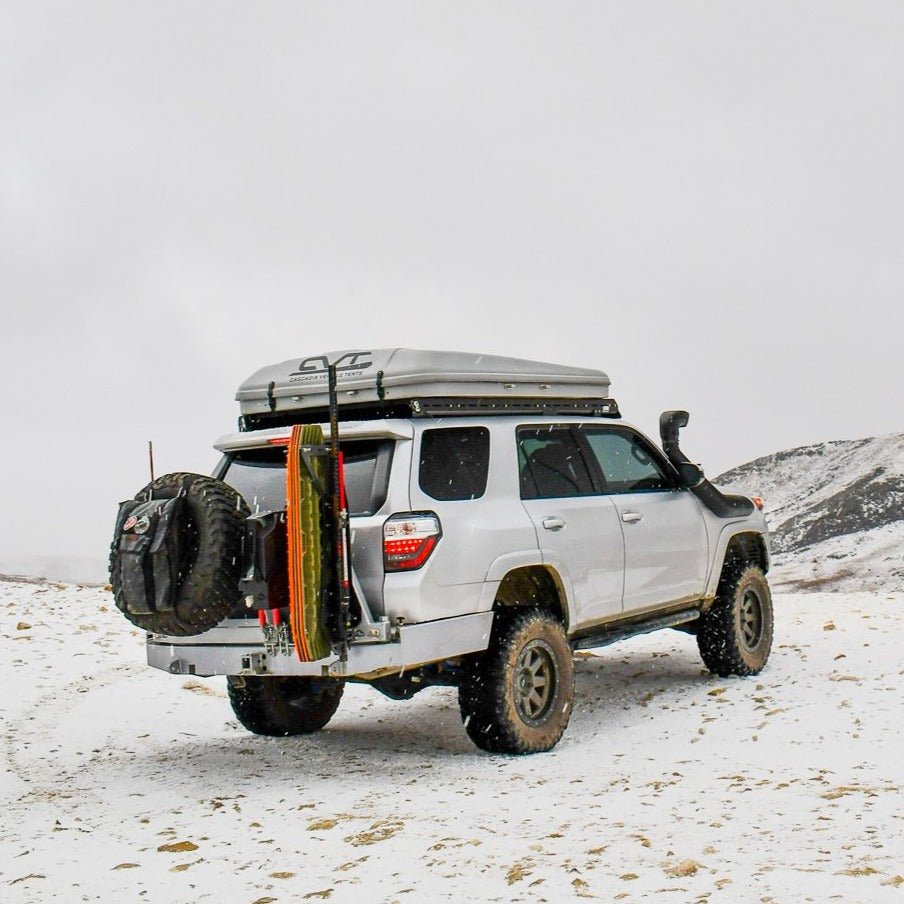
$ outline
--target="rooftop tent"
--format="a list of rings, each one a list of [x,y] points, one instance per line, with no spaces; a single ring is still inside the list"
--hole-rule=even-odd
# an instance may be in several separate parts
[[[339,406],[347,416],[365,417],[391,414],[405,416],[484,413],[530,413],[554,411],[595,415],[617,416],[617,405],[609,396],[609,377],[601,370],[572,367],[497,356],[444,351],[401,349],[379,349],[371,350],[340,350],[275,364],[260,369],[242,383],[236,395],[243,418],[252,427],[282,421],[293,411],[313,419],[323,414],[328,408],[327,368],[331,363],[336,365]]]

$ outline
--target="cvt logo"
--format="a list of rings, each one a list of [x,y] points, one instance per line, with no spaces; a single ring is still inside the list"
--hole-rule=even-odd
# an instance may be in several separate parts
[[[373,365],[371,350],[362,352],[348,352],[338,358],[335,362],[337,372],[365,369]],[[308,357],[300,362],[297,371],[292,372],[290,376],[297,376],[327,373],[330,362],[325,355]]]

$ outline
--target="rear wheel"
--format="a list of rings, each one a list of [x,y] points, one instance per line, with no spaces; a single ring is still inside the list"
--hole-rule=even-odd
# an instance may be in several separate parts
[[[240,723],[252,733],[268,736],[286,736],[313,733],[323,728],[337,711],[344,689],[344,682],[339,680],[301,677],[229,676],[226,682],[231,706]]]
[[[716,601],[711,609],[700,618],[697,640],[702,659],[709,670],[721,676],[736,675],[745,676],[759,673],[767,662],[771,649],[773,637],[773,610],[770,590],[764,574],[758,566],[749,564],[728,568],[720,580]]]
[[[573,699],[573,665],[571,651],[561,623],[548,613],[540,610],[503,610],[496,614],[489,649],[471,657],[465,662],[459,688],[459,701],[462,718],[468,735],[477,746],[487,751],[516,754],[539,752],[552,749],[561,737],[569,721]]]

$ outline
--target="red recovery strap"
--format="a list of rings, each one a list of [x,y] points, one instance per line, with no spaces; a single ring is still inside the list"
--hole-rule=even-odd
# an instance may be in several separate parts
[[[303,629],[304,619],[304,586],[302,570],[303,552],[303,534],[300,492],[300,454],[303,425],[293,425],[287,453],[287,518],[290,619],[291,633],[299,661],[308,662],[312,660],[305,638]]]

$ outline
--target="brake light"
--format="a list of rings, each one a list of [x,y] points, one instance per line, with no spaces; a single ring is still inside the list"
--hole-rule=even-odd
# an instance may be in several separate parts
[[[758,496],[752,497],[752,501],[758,510],[762,511],[764,507],[764,500]]]
[[[384,567],[387,572],[405,571],[418,569],[427,561],[441,536],[441,525],[438,517],[432,513],[405,513],[391,516],[383,525],[383,549]]]

